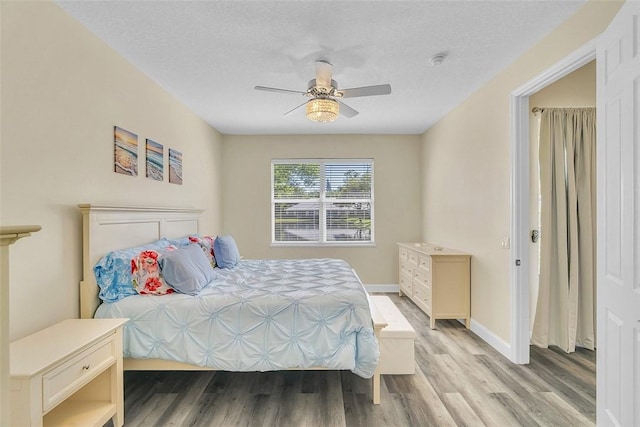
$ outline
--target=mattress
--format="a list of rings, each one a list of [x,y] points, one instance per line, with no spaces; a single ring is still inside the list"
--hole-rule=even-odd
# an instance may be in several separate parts
[[[146,358],[172,360],[219,370],[238,371],[263,371],[317,368],[349,370],[364,378],[373,376],[379,357],[378,344],[374,334],[367,294],[357,276],[345,261],[336,259],[304,259],[300,260],[243,260],[233,269],[216,269],[217,277],[196,296],[175,293],[161,296],[133,295],[113,303],[102,303],[94,316],[98,318],[125,317],[130,319],[123,331],[124,357],[142,359]]]

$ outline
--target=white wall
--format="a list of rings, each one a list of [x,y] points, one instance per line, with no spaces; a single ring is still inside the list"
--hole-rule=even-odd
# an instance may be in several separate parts
[[[402,241],[420,241],[421,206],[420,201],[420,161],[421,139],[419,135],[306,135],[230,136],[224,135],[223,140],[223,226],[225,232],[233,235],[243,256],[247,258],[290,258],[333,257],[345,259],[354,267],[364,284],[398,284],[398,250],[396,243]],[[271,159],[338,158],[374,158],[375,224],[376,247],[271,247],[270,197],[271,185]]]
[[[597,36],[604,30],[623,2],[615,1],[590,1],[575,14],[457,107],[423,135],[422,169],[423,195],[423,239],[467,252],[472,253],[472,297],[471,310],[474,323],[487,329],[498,339],[508,344],[510,339],[510,323],[509,250],[501,249],[501,240],[510,234],[510,96],[511,92]]]
[[[217,233],[221,223],[220,205],[221,193],[220,173],[221,135],[52,3],[48,2],[3,2],[1,6],[1,88],[2,92],[0,170],[0,218],[2,225],[40,224],[43,230],[11,247],[10,292],[11,317],[10,336],[13,340],[60,320],[78,316],[78,284],[81,279],[81,217],[76,204],[88,203],[197,207],[206,209],[203,232]],[[138,177],[132,177],[113,173],[113,125],[119,126],[138,134],[140,162]],[[152,139],[165,146],[165,182],[153,181],[145,177],[144,158],[144,138]],[[167,148],[174,148],[183,153],[183,185],[168,184]]]

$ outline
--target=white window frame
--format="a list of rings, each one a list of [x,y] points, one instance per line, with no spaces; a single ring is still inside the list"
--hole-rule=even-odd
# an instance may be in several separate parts
[[[337,159],[272,159],[271,164],[271,207],[270,211],[271,219],[271,246],[281,247],[312,246],[318,246],[325,247],[329,246],[348,247],[370,247],[375,246],[374,193],[374,161],[372,158],[364,159],[352,159],[341,158]],[[276,202],[281,203],[297,203],[307,200],[317,201],[320,205],[319,212],[319,221],[320,241],[275,241],[275,210]],[[370,232],[370,240],[365,241],[361,240],[348,241],[327,241],[326,212],[327,205],[335,202],[340,203],[370,203],[370,217],[371,221]],[[321,183],[326,182],[325,171],[325,164],[345,163],[343,164],[361,163],[367,163],[371,165],[371,191],[370,198],[364,199],[343,199],[326,197],[326,186]],[[318,199],[275,199],[274,164],[318,164],[320,167],[320,175],[319,179],[320,194]]]

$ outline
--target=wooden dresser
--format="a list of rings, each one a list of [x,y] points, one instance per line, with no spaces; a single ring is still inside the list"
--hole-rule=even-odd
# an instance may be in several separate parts
[[[464,319],[466,327],[470,327],[470,255],[462,252],[425,243],[398,243],[399,249],[399,274],[400,296],[407,296],[430,317],[430,328],[435,328],[435,319]]]

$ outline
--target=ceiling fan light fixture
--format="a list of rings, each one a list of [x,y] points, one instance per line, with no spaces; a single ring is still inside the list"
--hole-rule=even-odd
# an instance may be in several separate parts
[[[318,122],[332,122],[338,117],[339,111],[339,105],[337,101],[329,98],[315,98],[308,101],[306,105],[306,115],[308,119]]]

